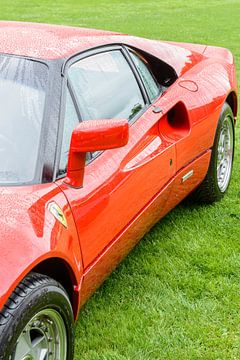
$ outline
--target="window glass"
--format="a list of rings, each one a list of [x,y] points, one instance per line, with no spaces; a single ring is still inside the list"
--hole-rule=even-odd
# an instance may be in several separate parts
[[[129,65],[121,52],[116,50],[108,52],[97,54],[79,61],[71,66],[69,70],[69,77],[75,91],[80,108],[82,119],[87,120],[115,118],[126,118],[130,120],[143,109],[145,105],[142,95],[135,77]]]
[[[37,163],[39,147],[43,118],[48,77],[48,67],[44,64],[23,58],[0,55],[0,107],[1,111],[0,124],[0,183],[20,183],[29,182],[34,179]]]
[[[157,83],[153,77],[149,69],[146,61],[138,56],[138,55],[132,52],[130,52],[132,58],[141,76],[149,96],[151,101],[152,101],[159,95],[160,89]]]
[[[63,138],[62,143],[60,162],[59,169],[59,175],[64,174],[66,171],[68,160],[69,151],[72,132],[79,122],[78,116],[71,96],[69,90],[67,90],[66,100],[66,104],[64,120]]]

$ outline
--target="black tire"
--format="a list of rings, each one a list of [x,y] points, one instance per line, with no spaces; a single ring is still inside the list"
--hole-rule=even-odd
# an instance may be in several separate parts
[[[35,315],[49,311],[50,312],[56,313],[56,317],[60,319],[64,327],[63,336],[66,340],[64,343],[66,354],[66,360],[73,360],[74,334],[74,324],[72,307],[66,292],[60,284],[54,280],[46,276],[32,272],[24,278],[11,295],[0,314],[0,359],[3,360],[16,359],[17,342],[21,334],[25,334],[25,330]],[[46,333],[50,331],[44,327]],[[51,322],[47,318],[46,321]],[[47,342],[47,339],[43,341]]]
[[[210,163],[207,174],[204,180],[191,196],[191,199],[200,204],[211,204],[222,199],[226,192],[228,188],[230,181],[232,171],[232,167],[234,154],[234,119],[232,111],[230,107],[227,103],[224,103],[220,116],[217,127],[213,146],[212,151]],[[231,161],[231,167],[229,173],[229,177],[226,181],[225,185],[221,190],[219,183],[217,171],[218,159],[218,153],[219,155],[218,147],[221,133],[223,125],[225,119],[228,119],[229,124],[231,124],[233,140],[232,148]]]

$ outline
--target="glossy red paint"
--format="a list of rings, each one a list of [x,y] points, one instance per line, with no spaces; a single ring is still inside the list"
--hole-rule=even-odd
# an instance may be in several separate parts
[[[141,211],[137,213],[131,223],[127,224],[118,235],[110,242],[108,247],[103,252],[96,261],[91,264],[86,270],[84,276],[81,292],[81,305],[83,305],[91,295],[99,286],[102,282],[137,243],[150,228],[173,208],[201,183],[204,178],[209,165],[210,155],[210,150],[194,161],[172,179],[147,203],[145,208]],[[182,184],[182,177],[190,170],[194,171],[194,175],[189,182]]]
[[[127,144],[129,136],[129,129],[128,120],[124,119],[117,119],[107,120],[101,119],[103,120],[94,120],[80,123],[72,133],[69,155],[68,167],[67,172],[67,176],[65,183],[72,187],[78,188],[82,186],[84,173],[86,154],[87,152],[98,151],[122,147]]]
[[[179,77],[171,87],[146,110],[142,116],[129,128],[124,120],[119,121],[114,125],[110,122],[92,123],[92,129],[89,133],[89,123],[82,123],[73,135],[68,170],[68,178],[59,179],[55,183],[13,187],[1,187],[0,192],[0,216],[1,228],[0,251],[1,255],[0,270],[1,277],[0,288],[0,308],[2,308],[10,294],[25,275],[44,261],[57,259],[64,264],[71,280],[71,294],[76,318],[80,307],[113,269],[154,223],[161,218],[200,184],[205,177],[208,167],[218,119],[223,105],[229,96],[233,98],[233,109],[235,117],[237,112],[237,87],[233,57],[228,50],[200,45],[167,43],[101,31],[40,24],[0,22],[0,53],[19,55],[44,59],[63,59],[90,48],[102,45],[121,43],[141,49],[161,59],[174,67]],[[49,205],[54,201],[62,210],[67,222],[67,227],[60,223],[49,210]],[[85,154],[81,151],[96,150],[100,148],[105,151],[91,163],[84,167]],[[185,182],[181,179],[190,171],[193,175]],[[160,114],[152,111],[157,107],[161,109]],[[118,149],[109,149],[117,146],[124,146]],[[75,189],[80,183],[82,188]],[[74,170],[78,175],[74,178]],[[120,133],[123,137],[117,138]]]
[[[105,119],[107,120],[102,119],[100,120],[90,120],[86,122],[81,122],[72,133],[72,137],[70,147],[70,151],[77,152],[88,152],[105,150],[117,148],[125,146],[127,144],[129,137],[129,125],[127,119]]]
[[[83,272],[83,267],[81,258],[81,254],[77,231],[70,207],[64,194],[56,184],[44,184],[40,185],[16,187],[0,187],[0,194],[1,203],[0,210],[1,233],[0,250],[1,255],[0,270],[1,275],[0,296],[0,307],[2,307],[11,293],[22,278],[38,264],[49,259],[57,258],[62,260],[69,268],[73,286],[77,286],[81,280]],[[58,221],[54,217],[48,210],[48,206],[50,202],[54,202],[62,209],[67,221],[68,227],[66,228]],[[78,293],[74,293],[74,307],[77,308],[78,300]]]
[[[190,45],[186,48],[180,44],[176,44],[145,39],[101,30],[44,24],[15,22],[7,21],[0,21],[0,53],[19,55],[41,59],[56,59],[67,58],[75,54],[91,48],[109,44],[124,44],[134,46],[150,53],[160,58],[173,66],[178,74],[183,73],[204,58],[201,54],[195,51],[196,45],[193,45],[193,50],[190,50]]]

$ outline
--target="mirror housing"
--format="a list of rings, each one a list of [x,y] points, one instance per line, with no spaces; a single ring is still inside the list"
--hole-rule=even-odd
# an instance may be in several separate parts
[[[64,182],[72,187],[78,188],[82,186],[84,173],[86,154],[88,152],[99,151],[122,147],[127,144],[129,137],[129,129],[128,120],[124,119],[102,119],[100,120],[90,120],[81,122],[73,131],[71,139],[68,163],[67,176]]]

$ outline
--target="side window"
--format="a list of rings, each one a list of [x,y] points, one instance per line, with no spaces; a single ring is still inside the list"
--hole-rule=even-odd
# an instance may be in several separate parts
[[[151,72],[147,63],[146,60],[140,57],[135,53],[131,51],[130,52],[131,56],[139,72],[146,89],[148,94],[151,101],[151,102],[158,96],[160,92],[160,88],[158,84],[151,73]]]
[[[72,132],[79,122],[78,116],[71,96],[69,92],[69,90],[67,90],[66,101],[66,105],[64,119],[64,125],[62,143],[60,160],[59,169],[59,175],[67,173],[66,172],[68,159],[70,144]]]
[[[73,64],[70,68],[68,74],[76,95],[81,114],[82,120],[87,120],[115,118],[126,118],[130,120],[136,116],[144,107],[145,103],[136,79],[127,61],[119,49],[97,54],[83,59]]]

